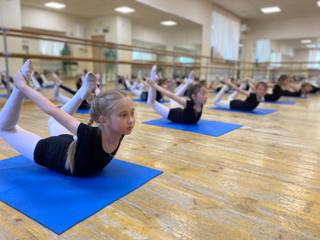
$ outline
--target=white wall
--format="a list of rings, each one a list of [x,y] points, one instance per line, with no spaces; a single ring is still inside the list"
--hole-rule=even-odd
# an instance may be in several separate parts
[[[320,37],[320,29],[317,23],[320,23],[320,16],[318,17],[300,18],[280,20],[270,21],[251,21],[247,22],[247,23],[251,30],[250,32],[250,36],[256,38],[281,39],[303,38],[308,37]]]
[[[20,0],[10,0],[12,1],[4,0],[0,0],[0,26],[3,27],[18,29],[21,29],[21,5]],[[21,39],[19,38],[8,37],[7,44],[9,53],[10,52],[22,53],[22,48]],[[16,70],[18,70],[22,63],[22,59],[9,58],[9,72],[12,76]],[[5,63],[1,58],[0,65],[0,70],[5,70]],[[2,36],[0,37],[0,49],[1,53],[4,49]]]
[[[41,29],[46,30],[64,32],[68,36],[76,36],[77,24],[83,24],[85,21],[85,19],[64,14],[56,12],[43,9],[26,6],[22,6],[22,26],[27,27]]]

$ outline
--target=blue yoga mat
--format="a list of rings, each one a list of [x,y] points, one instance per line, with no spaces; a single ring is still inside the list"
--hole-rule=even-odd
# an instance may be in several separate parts
[[[307,99],[307,96],[282,96],[282,98],[294,98],[303,99]]]
[[[129,193],[133,191],[161,173],[161,171],[119,160],[114,160],[104,169],[102,173],[93,177],[85,178],[70,177],[59,174],[37,165],[22,156],[18,156],[4,160],[0,160],[0,200],[54,232],[60,234],[117,200]]]
[[[76,112],[80,114],[89,114],[90,110],[91,109],[78,109]]]
[[[257,108],[252,111],[244,111],[240,110],[228,109],[217,107],[210,107],[209,109],[217,110],[222,111],[233,112],[237,112],[246,114],[259,115],[267,115],[275,112],[278,110],[271,109]]]
[[[136,98],[132,100],[135,102],[147,103],[147,101],[144,101],[139,98]],[[162,103],[168,103],[171,101],[167,100],[163,100],[158,102]]]
[[[296,104],[296,101],[292,100],[279,100],[275,102],[263,102],[266,103],[272,104],[287,105],[292,105]]]
[[[157,119],[144,122],[145,124],[162,127],[168,128],[185,131],[189,132],[198,133],[211,136],[218,137],[223,135],[238,128],[242,127],[242,125],[229,123],[221,122],[217,121],[201,120],[196,124],[184,124],[174,123],[166,119],[162,118],[158,119]]]
[[[76,112],[76,113],[81,114],[89,114],[90,110],[91,109],[78,109]],[[60,108],[63,106],[58,106]]]

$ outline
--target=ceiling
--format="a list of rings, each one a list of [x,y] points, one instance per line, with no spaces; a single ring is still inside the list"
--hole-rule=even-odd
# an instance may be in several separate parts
[[[267,20],[295,18],[316,16],[320,16],[320,9],[317,5],[317,0],[208,0],[211,2],[225,9],[243,19],[250,20]],[[272,6],[279,6],[283,11],[279,13],[269,14],[264,14],[260,12],[260,8],[265,7],[269,7]]]
[[[22,5],[40,8],[45,9],[50,11],[54,11],[72,15],[85,18],[92,18],[101,16],[112,15],[120,15],[125,16],[133,20],[132,21],[143,25],[168,29],[168,27],[162,26],[160,25],[160,21],[167,20],[173,20],[179,23],[178,25],[170,28],[175,29],[197,28],[201,27],[200,25],[191,21],[150,7],[132,0],[59,0],[58,2],[66,4],[66,8],[60,10],[56,10],[44,7],[44,3],[48,1],[38,0],[21,0]],[[134,8],[135,12],[128,14],[121,14],[114,11],[114,8],[122,6],[126,6]]]

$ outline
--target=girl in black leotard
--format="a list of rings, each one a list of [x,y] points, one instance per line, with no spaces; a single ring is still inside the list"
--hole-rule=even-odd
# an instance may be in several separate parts
[[[215,97],[214,102],[215,106],[222,108],[246,111],[251,111],[255,109],[259,104],[262,100],[266,93],[267,89],[267,84],[263,82],[258,82],[252,91],[253,92],[246,91],[242,89],[231,83],[230,79],[229,81],[226,81],[226,84]],[[229,87],[233,88],[233,89],[247,97],[245,100],[232,99],[226,100],[222,100],[222,98],[224,94],[229,88]],[[235,95],[234,93],[233,97],[234,99]]]
[[[148,82],[150,86],[149,88],[148,101],[148,105],[154,109],[158,113],[163,117],[168,119],[173,122],[185,124],[196,124],[200,120],[202,113],[202,109],[207,100],[207,91],[206,87],[202,84],[197,84],[191,85],[193,78],[191,73],[185,85],[189,86],[188,93],[188,99],[177,95],[157,85],[156,81],[157,77],[156,70],[156,66],[154,66],[151,71],[151,76]],[[164,95],[173,100],[172,103],[175,102],[176,107],[172,108],[169,108],[160,103],[156,101],[155,96],[156,90],[160,91]],[[186,86],[181,86],[180,90],[185,87]]]
[[[87,176],[95,174],[102,170],[112,159],[116,153],[124,136],[131,133],[135,123],[133,103],[130,98],[120,91],[116,90],[100,94],[93,100],[90,112],[90,123],[96,122],[99,127],[93,127],[88,124],[81,123],[75,118],[71,116],[77,109],[81,102],[94,92],[97,87],[97,81],[95,77],[92,73],[88,73],[85,78],[81,87],[69,102],[68,102],[60,109],[53,104],[46,98],[27,84],[31,74],[31,61],[27,60],[14,79],[14,88],[10,96],[6,102],[0,113],[0,135],[6,142],[23,155],[38,164],[60,173],[73,176]],[[51,116],[49,120],[49,130],[51,137],[42,139],[41,137],[18,126],[19,114],[25,95],[32,101],[44,112]]]

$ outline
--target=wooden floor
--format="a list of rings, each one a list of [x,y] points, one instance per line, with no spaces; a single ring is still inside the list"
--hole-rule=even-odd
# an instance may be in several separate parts
[[[162,170],[163,174],[62,234],[58,236],[27,217],[0,202],[0,239],[129,239],[260,239],[320,239],[320,96],[307,99],[299,99],[297,105],[278,105],[262,104],[262,107],[274,108],[280,111],[267,116],[258,116],[209,110],[205,109],[203,119],[216,120],[244,124],[242,128],[217,138],[145,125],[141,122],[159,117],[145,103],[136,104],[137,122],[133,134],[126,136],[116,158]],[[44,137],[47,136],[47,117],[29,102],[24,105],[20,125]],[[0,160],[17,154],[0,139]],[[76,115],[80,120],[87,121],[87,115]]]

